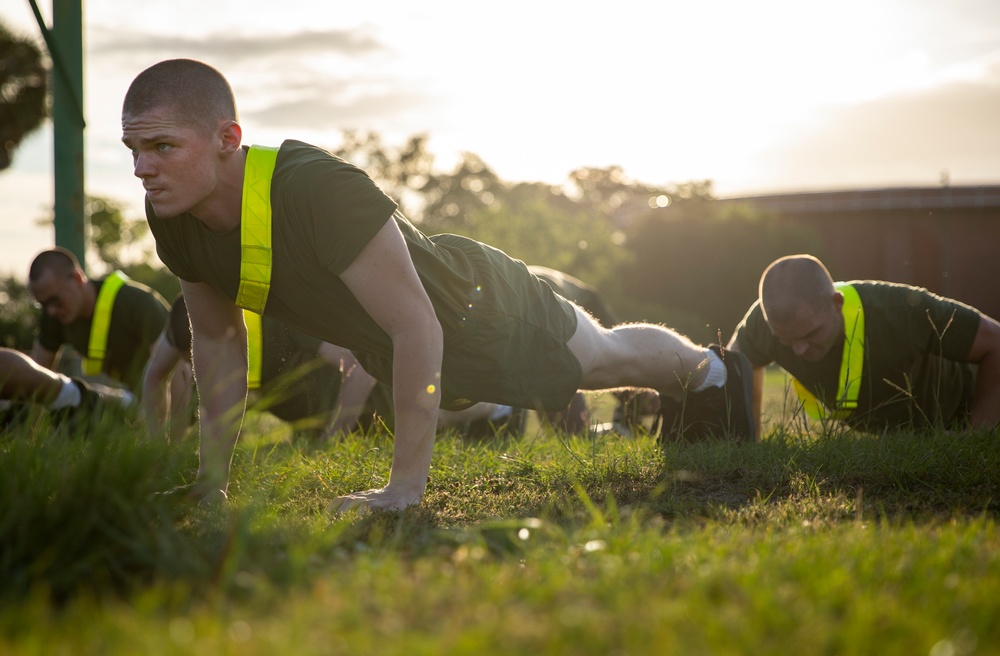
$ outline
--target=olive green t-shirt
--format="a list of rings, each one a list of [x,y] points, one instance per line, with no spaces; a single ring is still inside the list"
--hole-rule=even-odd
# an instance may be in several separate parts
[[[352,349],[367,372],[391,386],[392,375],[392,341],[360,304],[339,277],[388,220],[394,220],[403,235],[416,270],[433,306],[444,333],[445,351],[442,366],[443,406],[460,407],[474,401],[563,408],[579,386],[581,367],[565,345],[577,325],[573,308],[527,271],[525,265],[484,244],[451,234],[429,238],[414,227],[362,170],[324,151],[297,141],[285,141],[279,150],[271,184],[273,270],[265,314],[322,340]],[[235,301],[240,268],[240,228],[214,234],[192,214],[161,220],[147,201],[146,213],[160,259],[182,280],[207,283]]]
[[[169,310],[167,303],[158,293],[145,285],[129,280],[120,289],[115,297],[109,326],[107,351],[101,370],[111,378],[125,385],[134,393],[140,393],[143,373],[153,345],[166,324]],[[62,324],[47,314],[42,312],[39,321],[39,331],[38,340],[41,346],[55,353],[65,344],[72,346],[81,356],[86,356],[90,338],[92,317],[80,318],[69,324]],[[91,280],[87,283],[95,286],[95,293],[99,293],[104,280]]]
[[[924,289],[900,284],[874,281],[851,281],[861,300],[865,322],[865,356],[858,407],[847,422],[852,426],[873,429],[952,424],[965,418],[972,399],[974,388],[974,366],[965,362],[979,326],[979,312],[965,304],[936,295]],[[843,334],[822,360],[810,363],[798,357],[772,334],[765,320],[758,300],[750,309],[736,331],[737,346],[756,368],[775,362],[799,381],[829,407],[836,401],[844,341]]]

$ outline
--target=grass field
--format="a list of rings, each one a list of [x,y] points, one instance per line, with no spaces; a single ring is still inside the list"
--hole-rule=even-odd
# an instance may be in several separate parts
[[[286,428],[263,417],[250,417],[236,455],[230,504],[222,508],[191,507],[161,492],[191,479],[196,466],[195,441],[171,445],[148,441],[136,426],[108,425],[87,440],[51,431],[45,419],[0,437],[0,654],[927,654],[935,656],[1000,653],[1000,477],[997,432],[875,435],[807,430],[784,398],[784,380],[769,373],[765,439],[751,446],[722,443],[661,447],[649,436],[564,437],[533,426],[525,437],[470,442],[453,433],[439,436],[424,504],[402,513],[331,516],[325,506],[338,493],[380,485],[387,476],[392,443],[386,434],[352,435],[330,445],[290,439]]]

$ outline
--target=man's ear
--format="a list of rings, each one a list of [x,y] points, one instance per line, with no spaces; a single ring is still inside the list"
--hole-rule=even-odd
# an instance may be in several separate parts
[[[835,291],[833,295],[833,302],[836,310],[839,312],[841,311],[844,303],[844,297],[843,293],[839,291]]]
[[[242,135],[242,130],[240,125],[234,121],[227,121],[222,127],[220,133],[220,142],[221,148],[224,153],[233,153],[238,151],[241,147]]]

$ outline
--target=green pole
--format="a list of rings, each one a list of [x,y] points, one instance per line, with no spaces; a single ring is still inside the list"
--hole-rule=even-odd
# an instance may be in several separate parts
[[[52,112],[54,135],[54,206],[55,244],[73,251],[86,271],[86,232],[84,175],[83,58],[82,25],[82,0],[53,0],[53,21],[51,36],[47,41],[53,59]]]

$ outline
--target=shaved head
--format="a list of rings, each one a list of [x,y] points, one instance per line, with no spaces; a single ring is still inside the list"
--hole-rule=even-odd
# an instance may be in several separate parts
[[[202,62],[189,59],[174,59],[160,62],[146,69],[135,78],[127,91],[123,104],[122,116],[136,116],[155,109],[168,108],[184,123],[210,131],[215,130],[220,124],[231,121],[238,122],[238,114],[233,92],[227,80],[218,70]]]
[[[772,263],[763,273],[759,288],[760,299],[765,319],[769,322],[785,323],[792,320],[800,307],[805,307],[812,311],[819,311],[831,298],[835,292],[833,280],[825,266],[815,257],[804,254],[783,257]]]
[[[70,275],[76,271],[83,271],[76,256],[70,251],[61,247],[57,247],[38,253],[30,265],[28,279],[32,282],[37,281],[48,271],[52,271],[58,276]]]

